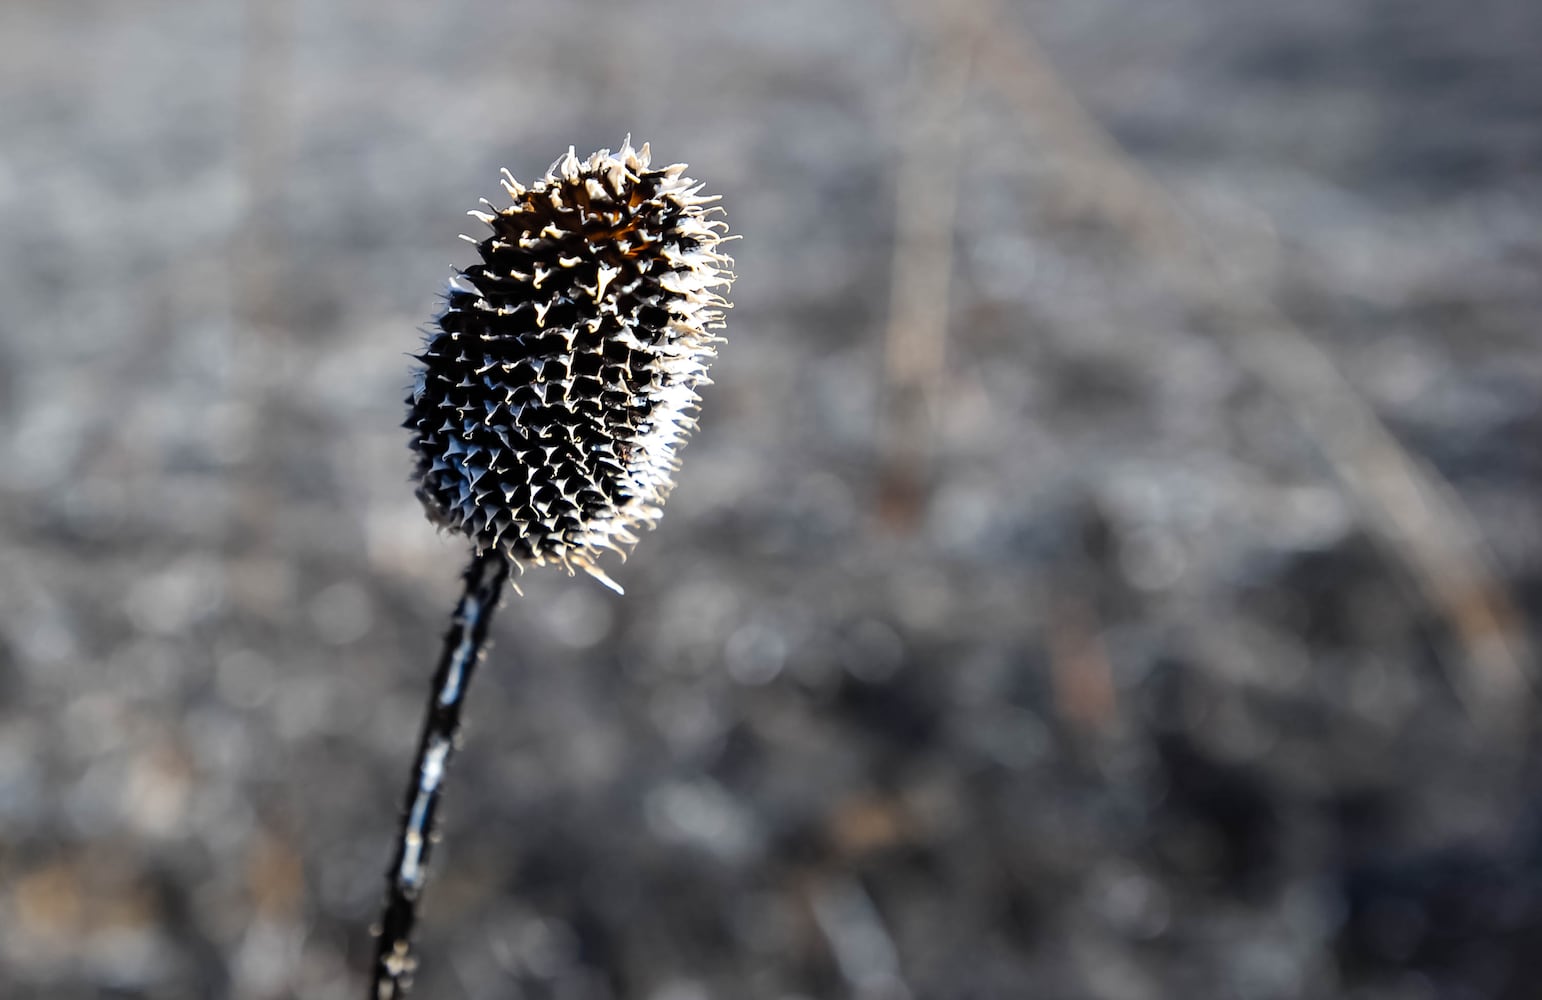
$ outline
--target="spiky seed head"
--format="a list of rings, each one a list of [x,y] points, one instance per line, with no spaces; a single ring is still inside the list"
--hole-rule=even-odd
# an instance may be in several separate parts
[[[492,230],[476,244],[481,260],[452,277],[445,308],[430,331],[408,402],[418,493],[432,521],[467,534],[479,550],[502,550],[516,567],[553,563],[586,571],[617,590],[595,561],[605,548],[626,555],[642,530],[656,523],[678,467],[677,451],[696,422],[698,394],[719,339],[733,261],[718,251],[726,230],[714,202],[679,164],[654,169],[647,144],[634,151],[629,139],[616,154],[604,149],[581,161],[571,148],[527,189],[505,171],[502,184],[512,204],[469,213]]]

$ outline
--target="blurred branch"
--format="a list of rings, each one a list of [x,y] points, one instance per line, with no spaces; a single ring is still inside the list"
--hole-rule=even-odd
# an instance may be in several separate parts
[[[810,904],[816,923],[828,945],[851,996],[860,1000],[907,1000],[910,994],[901,975],[898,951],[873,900],[858,882],[848,876],[835,874],[815,886],[811,894]]]
[[[1056,152],[1075,162],[1075,171],[1061,171],[1057,179],[1074,205],[1100,218],[1173,279],[1182,294],[1223,335],[1237,362],[1276,394],[1328,464],[1381,544],[1408,569],[1460,640],[1467,669],[1453,672],[1452,681],[1474,718],[1518,734],[1529,721],[1533,689],[1527,665],[1536,662],[1519,615],[1468,512],[1443,478],[1405,450],[1337,368],[1331,357],[1271,302],[1264,291],[1242,279],[1181,213],[1165,191],[1087,111],[1060,78],[1028,30],[998,15],[994,0],[966,0],[960,3],[924,5],[936,30],[959,39],[974,37],[980,23],[992,23],[980,49],[980,76],[1046,136]]]
[[[276,265],[281,238],[279,206],[288,154],[289,121],[288,117],[293,11],[290,0],[247,0],[245,13],[237,127],[238,169],[245,202],[244,223],[236,230],[231,255],[236,314],[244,331],[269,336],[283,331],[274,320]]]
[[[1103,629],[1094,606],[1077,594],[1075,586],[1063,581],[1051,599],[1052,611],[1048,624],[1048,645],[1054,701],[1058,716],[1082,735],[1108,734],[1117,723],[1119,714],[1118,692],[1107,650],[1102,638]]]
[[[250,409],[246,423],[250,437],[239,473],[231,542],[238,551],[245,545],[263,549],[271,539],[276,510],[277,424],[283,420],[285,410],[274,397],[286,361],[286,332],[280,306],[279,265],[282,249],[282,194],[289,157],[289,106],[294,12],[291,0],[246,0],[237,125],[237,156],[245,207],[243,223],[234,230],[228,254],[236,360],[232,395]]]
[[[914,523],[924,503],[932,460],[937,403],[943,371],[949,295],[953,264],[959,158],[962,141],[962,117],[979,33],[972,31],[946,34],[938,45],[915,52],[906,92],[906,113],[901,133],[899,165],[895,188],[896,228],[892,261],[889,312],[885,336],[883,403],[879,445],[881,466],[879,508],[883,521],[902,528]]]

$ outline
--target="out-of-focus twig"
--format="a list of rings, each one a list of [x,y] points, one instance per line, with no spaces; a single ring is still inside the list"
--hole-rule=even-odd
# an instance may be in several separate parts
[[[237,120],[238,165],[245,204],[243,224],[233,236],[232,262],[238,319],[267,333],[272,324],[274,264],[280,237],[278,208],[288,157],[290,127],[288,106],[293,22],[291,0],[250,0],[246,3]]]
[[[924,46],[915,54],[906,95],[906,116],[899,142],[900,159],[895,191],[896,228],[892,263],[889,313],[885,336],[883,416],[879,444],[882,466],[878,507],[885,522],[895,526],[909,526],[920,511],[931,466],[936,403],[943,371],[950,282],[953,268],[958,166],[963,135],[962,116],[979,32],[961,31],[943,37],[935,47]]]
[[[1083,734],[1095,735],[1109,732],[1118,720],[1118,694],[1095,607],[1074,593],[1074,588],[1062,588],[1062,593],[1053,598],[1048,637],[1055,705],[1059,717]]]
[[[851,996],[864,1000],[903,1000],[910,996],[900,972],[898,951],[873,901],[859,883],[847,876],[833,875],[813,888],[810,902],[815,921],[828,945]]]
[[[273,531],[276,454],[283,408],[273,397],[286,352],[285,319],[280,308],[279,265],[282,253],[281,202],[289,158],[291,65],[294,25],[292,0],[247,0],[245,11],[237,127],[237,160],[245,203],[242,222],[232,233],[228,255],[236,361],[232,392],[249,410],[245,422],[249,437],[236,478],[239,491],[234,512],[235,547],[264,548]]]
[[[1276,308],[1264,292],[1241,278],[1174,205],[1166,191],[1101,127],[1059,77],[1027,28],[998,15],[994,0],[963,0],[926,6],[933,28],[946,35],[972,37],[981,22],[993,25],[980,42],[978,73],[993,89],[1048,139],[1056,154],[1076,164],[1055,178],[1075,207],[1098,216],[1146,255],[1154,268],[1171,276],[1181,293],[1224,338],[1238,363],[1275,393],[1319,451],[1382,545],[1407,567],[1460,640],[1467,668],[1453,673],[1452,680],[1474,718],[1518,735],[1531,717],[1533,687],[1528,672],[1535,659],[1519,616],[1470,515],[1442,477],[1404,449],[1322,348]]]

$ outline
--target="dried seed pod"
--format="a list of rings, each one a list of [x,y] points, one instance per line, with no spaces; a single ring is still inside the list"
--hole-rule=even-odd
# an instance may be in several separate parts
[[[517,566],[553,563],[584,570],[615,589],[595,561],[603,548],[625,553],[659,517],[678,465],[675,453],[695,423],[698,386],[704,384],[728,303],[717,293],[731,284],[731,259],[717,251],[726,226],[683,164],[653,169],[647,144],[634,151],[629,140],[618,153],[602,150],[582,161],[570,150],[527,190],[505,171],[503,185],[513,204],[470,213],[493,231],[476,245],[482,260],[451,278],[446,307],[429,336],[408,404],[419,496],[434,522],[470,535],[478,550],[500,550]]]

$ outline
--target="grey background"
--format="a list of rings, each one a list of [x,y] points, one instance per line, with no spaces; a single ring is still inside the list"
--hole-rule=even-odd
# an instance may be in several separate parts
[[[1530,684],[1542,592],[1542,359],[1541,6],[1523,1],[1113,0],[1049,3],[210,2],[11,0],[0,7],[0,996],[61,998],[359,997],[392,824],[465,545],[432,531],[412,497],[402,404],[412,352],[451,265],[469,263],[461,212],[496,193],[499,166],[528,180],[560,153],[645,140],[724,195],[739,269],[726,345],[664,522],[614,574],[628,596],[552,572],[529,573],[500,614],[454,775],[422,932],[422,997],[1307,998],[1532,997],[1542,922]]]

